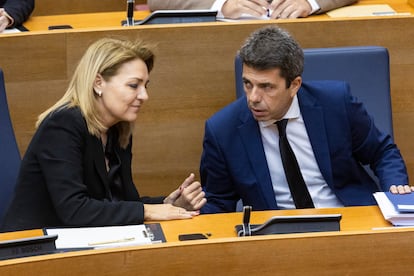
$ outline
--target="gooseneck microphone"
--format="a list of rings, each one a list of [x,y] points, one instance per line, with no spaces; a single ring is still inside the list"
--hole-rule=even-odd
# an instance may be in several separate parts
[[[134,26],[134,16],[135,0],[127,0],[127,16],[126,25],[129,26]]]

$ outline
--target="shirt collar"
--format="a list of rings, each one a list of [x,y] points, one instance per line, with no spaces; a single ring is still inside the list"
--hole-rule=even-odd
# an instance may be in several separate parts
[[[289,108],[285,115],[284,115],[282,119],[290,119],[299,118],[300,114],[300,110],[298,101],[297,96],[298,95],[295,95]],[[267,127],[275,123],[277,121],[273,119],[272,120],[264,121],[260,121],[258,122],[260,127]]]

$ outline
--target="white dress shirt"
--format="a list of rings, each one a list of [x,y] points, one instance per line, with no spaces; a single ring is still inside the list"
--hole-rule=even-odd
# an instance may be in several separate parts
[[[337,198],[326,182],[321,173],[315,158],[314,154],[304,123],[300,110],[296,95],[289,109],[284,118],[289,119],[286,129],[286,134],[290,145],[295,155],[303,177],[314,203],[315,208],[340,207],[344,206]],[[260,122],[259,123],[265,154],[270,173],[277,204],[282,209],[295,209],[295,207],[284,172],[279,150],[279,136],[275,120]]]

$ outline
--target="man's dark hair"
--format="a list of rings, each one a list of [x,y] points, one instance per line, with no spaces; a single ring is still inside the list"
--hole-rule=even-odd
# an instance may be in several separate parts
[[[253,32],[247,39],[245,43],[239,51],[239,55],[243,63],[244,64],[257,70],[265,70],[275,68],[279,68],[281,73],[281,77],[286,79],[286,86],[289,87],[292,81],[303,73],[304,59],[303,50],[287,31],[275,26],[267,26]]]

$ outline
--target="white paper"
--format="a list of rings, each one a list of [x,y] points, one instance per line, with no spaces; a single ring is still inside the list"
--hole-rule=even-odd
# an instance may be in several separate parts
[[[13,29],[6,29],[1,32],[0,33],[1,34],[15,33],[19,33],[21,32],[20,30],[16,28],[11,28]]]
[[[137,245],[151,244],[152,242],[150,235],[147,231],[146,227],[143,223],[142,225],[115,226],[99,227],[64,228],[47,228],[46,231],[48,235],[57,234],[56,247],[58,249],[73,248],[102,248]]]
[[[244,14],[237,19],[231,19],[217,16],[216,18],[218,21],[227,22],[236,22],[248,20],[267,20],[271,19],[269,17],[265,15],[260,17],[256,17],[251,15],[245,14]]]
[[[356,5],[343,7],[329,11],[328,10],[327,15],[334,18],[341,17],[356,17],[375,16],[395,14],[395,11],[387,4],[377,4],[375,5]]]

